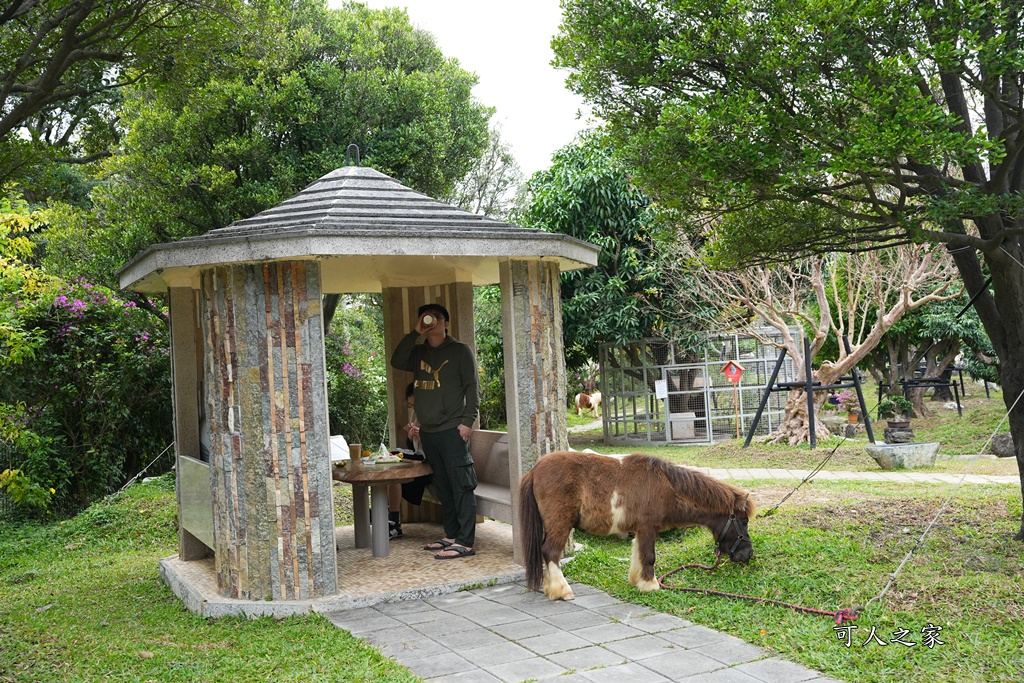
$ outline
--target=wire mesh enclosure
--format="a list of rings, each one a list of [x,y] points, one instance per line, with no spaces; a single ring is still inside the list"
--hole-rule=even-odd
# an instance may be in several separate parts
[[[604,441],[614,444],[704,444],[745,435],[756,414],[762,396],[781,350],[770,342],[783,341],[776,330],[761,330],[758,337],[733,333],[710,336],[702,352],[685,350],[672,341],[659,338],[646,338],[624,344],[603,344],[600,349],[600,376],[603,406]],[[782,418],[786,396],[784,392],[773,392],[764,410],[756,435],[769,434]],[[731,360],[743,368],[740,381],[735,385],[727,380],[724,369]],[[787,356],[776,381],[793,381],[794,375],[792,359]]]

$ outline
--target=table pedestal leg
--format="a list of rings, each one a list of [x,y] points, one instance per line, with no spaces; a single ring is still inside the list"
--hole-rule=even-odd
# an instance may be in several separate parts
[[[389,540],[390,542],[388,511],[388,484],[373,484],[370,486],[371,492],[371,510],[373,531],[372,532],[372,556],[377,557],[386,557],[389,553]]]
[[[358,484],[352,485],[355,541],[355,548],[365,548],[370,547],[371,537],[369,501],[367,486]]]

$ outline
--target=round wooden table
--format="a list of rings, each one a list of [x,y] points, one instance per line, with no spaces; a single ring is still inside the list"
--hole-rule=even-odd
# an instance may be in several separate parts
[[[345,468],[334,468],[332,475],[334,479],[350,484],[353,489],[353,511],[355,527],[355,548],[371,547],[371,526],[372,528],[372,553],[374,557],[386,557],[389,553],[388,485],[406,483],[420,476],[432,474],[432,468],[424,461],[415,461],[370,465],[354,464],[351,460]],[[372,508],[372,525],[370,518]]]

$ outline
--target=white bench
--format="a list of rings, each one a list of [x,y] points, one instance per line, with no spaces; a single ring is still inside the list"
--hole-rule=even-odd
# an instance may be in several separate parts
[[[512,523],[512,508],[510,484],[508,442],[508,433],[476,429],[471,437],[470,450],[473,457],[478,483],[475,493],[477,502],[477,512],[479,516],[487,517],[508,523]]]

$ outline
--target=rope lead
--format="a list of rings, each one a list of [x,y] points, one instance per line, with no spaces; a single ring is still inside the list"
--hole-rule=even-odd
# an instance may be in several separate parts
[[[739,599],[785,607],[798,611],[832,617],[838,625],[842,626],[845,622],[856,620],[864,607],[857,606],[853,608],[830,611],[806,607],[774,599],[759,597],[701,588],[682,587],[666,584],[665,579],[669,576],[686,568],[700,568],[710,572],[716,571],[723,561],[722,554],[716,551],[716,563],[711,566],[695,563],[680,566],[664,574],[657,579],[660,587],[675,591],[698,593],[705,595],[725,597]]]

